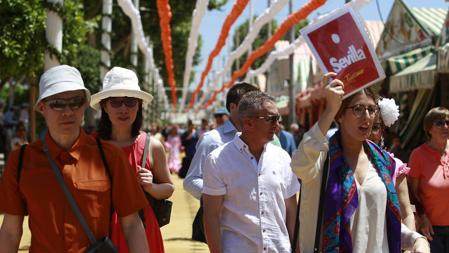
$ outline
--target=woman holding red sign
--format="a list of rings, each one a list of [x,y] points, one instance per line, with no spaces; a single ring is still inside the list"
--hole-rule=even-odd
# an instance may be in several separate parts
[[[394,161],[390,155],[368,140],[374,120],[379,110],[376,98],[373,93],[365,89],[354,94],[343,100],[343,83],[338,80],[334,80],[326,86],[325,93],[327,106],[316,125],[305,134],[297,152],[292,156],[292,167],[295,172],[302,182],[301,196],[299,241],[301,252],[361,252],[365,253],[384,252],[400,253],[402,249],[409,249],[413,252],[429,252],[428,244],[424,236],[410,230],[406,226],[401,224],[400,210],[398,198],[392,178],[395,167]],[[328,130],[334,120],[338,123],[338,130],[327,140],[326,135]],[[335,73],[329,73],[326,78],[334,77]]]

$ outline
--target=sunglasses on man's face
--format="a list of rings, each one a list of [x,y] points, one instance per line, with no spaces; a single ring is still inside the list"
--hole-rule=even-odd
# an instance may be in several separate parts
[[[260,116],[255,118],[260,119],[264,120],[267,123],[273,123],[271,124],[279,123],[281,118],[281,115],[269,115],[265,116]]]
[[[113,108],[119,108],[124,104],[126,107],[131,108],[135,107],[138,104],[139,100],[139,99],[131,97],[112,97],[108,99],[108,100],[110,104]]]
[[[73,111],[78,109],[82,107],[85,103],[86,102],[86,98],[82,96],[78,96],[74,97],[65,99],[63,98],[58,98],[45,100],[45,102],[52,110],[59,111],[63,111],[68,107]]]
[[[446,126],[444,125],[449,126],[449,120],[441,119],[437,119],[439,120],[436,120],[432,123],[437,127],[443,127]]]

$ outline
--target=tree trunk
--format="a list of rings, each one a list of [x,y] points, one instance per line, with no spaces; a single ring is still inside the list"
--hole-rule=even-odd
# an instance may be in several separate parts
[[[46,35],[47,41],[50,47],[56,50],[60,53],[62,52],[62,48],[63,28],[62,18],[55,12],[47,8],[46,31]],[[44,69],[46,70],[52,67],[60,65],[60,62],[57,56],[55,55],[47,49],[45,52],[45,58]],[[63,7],[63,0],[48,0],[46,1],[52,4],[59,4]]]

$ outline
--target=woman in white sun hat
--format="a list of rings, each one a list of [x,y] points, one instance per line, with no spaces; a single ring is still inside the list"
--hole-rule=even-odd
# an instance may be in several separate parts
[[[102,91],[91,96],[91,101],[90,105],[97,110],[101,110],[101,118],[97,130],[98,136],[102,139],[107,140],[119,146],[127,154],[130,164],[135,170],[139,181],[143,189],[152,196],[157,199],[164,199],[170,197],[174,190],[167,164],[164,148],[160,141],[150,136],[149,150],[144,169],[141,165],[143,153],[147,136],[145,132],[140,131],[143,119],[142,107],[147,105],[152,99],[151,95],[141,90],[139,86],[136,74],[131,70],[119,67],[113,67],[105,76]],[[163,242],[158,224],[152,208],[149,204],[143,211],[143,216],[150,252],[164,252]],[[117,219],[117,215],[114,212],[111,236],[114,243],[118,248],[120,253],[127,252],[126,242]]]

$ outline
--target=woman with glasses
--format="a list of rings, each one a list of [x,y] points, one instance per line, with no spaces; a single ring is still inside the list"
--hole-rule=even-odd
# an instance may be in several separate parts
[[[414,215],[411,207],[406,176],[411,169],[399,159],[395,157],[393,153],[389,153],[395,161],[395,168],[393,177],[398,195],[402,220],[405,225],[412,230],[416,231]],[[383,136],[386,129],[394,124],[397,120],[399,116],[399,111],[398,107],[393,99],[380,98],[378,102],[379,108],[379,112],[375,118],[369,139],[385,150]]]
[[[428,252],[428,244],[424,237],[402,225],[399,208],[399,204],[392,177],[395,168],[393,159],[375,144],[367,140],[370,134],[378,109],[377,100],[373,93],[365,89],[359,91],[343,100],[343,83],[338,80],[333,80],[325,87],[326,108],[315,125],[305,135],[292,159],[292,168],[302,183],[301,196],[299,241],[301,252],[316,252],[314,248],[320,252],[358,252],[362,253],[387,252],[399,253],[402,249],[413,249],[413,252]],[[326,134],[334,120],[338,123],[338,130],[327,140]],[[329,73],[325,79],[335,77],[335,73]]]
[[[145,167],[141,167],[147,134],[144,132],[140,131],[143,120],[143,106],[147,105],[152,99],[152,95],[140,90],[136,74],[132,71],[124,68],[114,67],[105,76],[103,83],[103,90],[91,96],[91,106],[97,110],[101,110],[101,118],[98,127],[98,136],[102,139],[107,140],[119,146],[127,154],[130,163],[135,170],[137,179],[140,183],[144,191],[157,199],[164,199],[168,198],[172,195],[174,188],[167,165],[165,153],[163,146],[157,139],[150,137],[149,147]],[[144,223],[148,242],[151,253],[160,252],[164,252],[163,242],[159,226],[154,213],[150,205],[147,205],[140,213]],[[111,238],[121,253],[128,252],[127,245],[117,218],[117,214],[114,212],[112,220]]]
[[[449,252],[449,200],[448,202],[449,191],[449,109],[442,107],[437,107],[432,109],[424,116],[423,126],[427,139],[427,141],[412,151],[409,162],[410,168],[409,178],[411,191],[414,197],[416,210],[418,215],[418,228],[430,241],[431,253]]]

